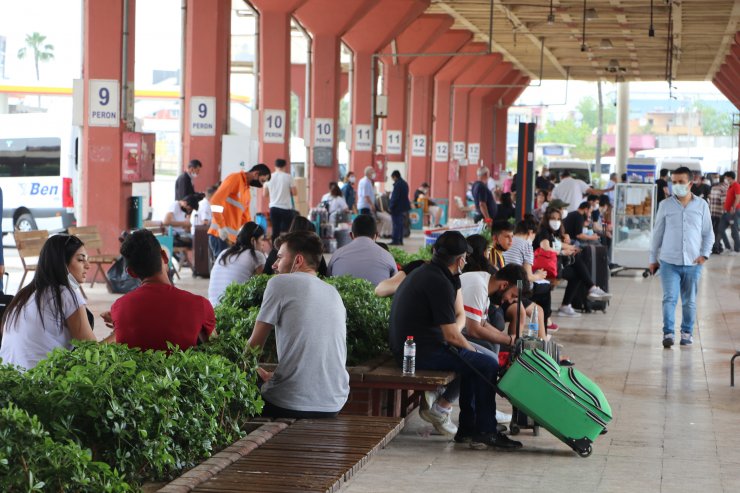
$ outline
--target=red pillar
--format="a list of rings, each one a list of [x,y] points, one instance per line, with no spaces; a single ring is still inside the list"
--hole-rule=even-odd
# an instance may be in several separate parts
[[[215,184],[220,180],[221,138],[227,129],[229,94],[230,32],[230,0],[188,0],[185,40],[184,101],[183,115],[185,120],[183,141],[183,162],[185,166],[192,159],[199,159],[203,164],[203,168],[194,182],[195,189],[203,192],[210,186]],[[210,135],[193,135],[191,124],[191,111],[192,99],[201,97],[214,98],[215,106],[209,109],[215,112],[215,127]]]
[[[409,65],[409,71],[412,76],[410,110],[410,128],[411,150],[409,156],[408,181],[411,189],[415,189],[423,182],[432,182],[432,174],[431,161],[433,157],[432,134],[434,91],[434,82],[433,75],[448,61],[450,57],[431,56],[417,57]],[[450,53],[458,50],[471,39],[472,35],[469,31],[461,30],[451,30],[446,32],[429,45],[426,52],[433,53]],[[420,139],[424,142],[425,151],[421,155],[420,146],[413,144]],[[446,16],[445,22],[452,26],[452,19]]]
[[[486,97],[496,89],[495,87],[483,87],[474,89],[471,93],[471,98],[475,99],[475,104],[481,106],[481,125],[480,148],[480,157],[482,164],[492,170],[493,129],[494,111],[493,104],[485,102]],[[501,84],[503,79],[514,70],[512,64],[508,62],[497,64],[481,81],[481,85],[492,86]]]
[[[376,2],[375,0],[344,0],[340,2],[329,0],[310,0],[295,12],[295,18],[313,34],[313,43],[311,83],[312,90],[311,99],[312,128],[307,132],[309,152],[308,160],[311,164],[309,171],[310,205],[316,204],[326,191],[328,183],[338,179],[338,169],[336,153],[337,147],[340,88],[340,36],[365,15]],[[314,153],[317,138],[326,139],[321,147],[331,149],[331,157],[328,166],[317,166]],[[328,134],[320,133],[329,130]]]
[[[122,102],[122,56],[123,0],[97,0],[84,2],[84,53],[83,60],[84,94],[84,113],[81,185],[82,215],[80,225],[96,225],[103,240],[104,251],[113,252],[118,251],[118,236],[127,225],[127,200],[131,195],[131,185],[122,183],[122,135],[125,129],[125,123],[119,109]],[[107,127],[90,125],[91,110],[90,103],[91,82],[96,80],[108,80],[119,81],[118,107],[110,109],[119,113],[119,125]],[[130,86],[134,86],[134,66],[135,0],[129,2],[128,49],[128,79]]]
[[[374,120],[371,110],[377,76],[377,66],[373,69],[375,62],[373,54],[385,46],[429,6],[429,0],[381,0],[343,36],[343,40],[353,52],[352,123],[350,170],[361,176],[364,168],[372,162],[372,141],[375,129]]]
[[[260,112],[258,129],[259,141],[259,161],[268,164],[271,168],[276,158],[283,158],[290,162],[289,150],[291,117],[290,104],[291,72],[290,51],[291,13],[306,1],[304,0],[253,0],[252,3],[259,13],[259,58],[260,62],[258,107]],[[265,139],[266,133],[271,134]]]
[[[484,98],[484,104],[489,104],[493,105],[493,127],[492,131],[493,137],[492,164],[492,170],[494,179],[498,179],[501,171],[506,167],[507,148],[506,150],[507,141],[508,109],[501,106],[499,102],[502,96],[507,92],[510,87],[505,87],[516,83],[520,76],[520,72],[516,70],[512,70],[500,80],[499,84],[504,87],[493,88],[489,94]]]
[[[448,185],[450,174],[450,162],[452,157],[451,114],[451,86],[454,79],[479,57],[470,55],[451,58],[434,76],[433,140],[431,148],[432,158],[431,173],[432,177],[431,192],[434,197],[448,197]],[[480,43],[468,43],[458,51],[470,53],[484,51]],[[437,152],[438,148],[446,149],[446,154]],[[452,205],[453,201],[450,201],[450,216],[453,209]]]

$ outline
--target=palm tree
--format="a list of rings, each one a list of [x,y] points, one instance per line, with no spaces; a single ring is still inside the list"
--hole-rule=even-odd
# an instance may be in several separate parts
[[[54,46],[51,44],[44,44],[46,37],[37,32],[33,32],[32,34],[26,34],[25,41],[26,46],[18,50],[17,58],[21,60],[25,58],[27,54],[27,48],[33,50],[34,61],[37,80],[40,80],[39,67],[39,62],[45,62],[54,59]]]

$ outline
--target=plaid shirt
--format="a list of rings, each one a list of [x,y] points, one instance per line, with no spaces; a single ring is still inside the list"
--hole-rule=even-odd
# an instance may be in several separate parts
[[[714,186],[711,190],[709,197],[709,204],[711,216],[718,217],[722,216],[724,212],[723,208],[728,189],[729,188],[727,184],[723,182],[723,183]]]

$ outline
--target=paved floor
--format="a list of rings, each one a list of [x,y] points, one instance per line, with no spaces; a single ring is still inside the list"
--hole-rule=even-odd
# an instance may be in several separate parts
[[[729,387],[729,358],[740,344],[740,257],[716,256],[709,260],[700,285],[698,301],[698,326],[694,347],[664,350],[660,344],[661,290],[659,278],[643,279],[640,271],[626,271],[611,279],[612,302],[606,313],[589,314],[577,319],[557,319],[562,328],[556,335],[578,367],[603,387],[615,415],[607,433],[596,441],[592,457],[578,458],[570,449],[543,430],[537,438],[527,431],[518,436],[525,448],[516,452],[474,451],[431,433],[431,427],[413,414],[403,432],[343,488],[348,492],[421,492],[452,491],[456,493],[493,491],[564,492],[697,492],[740,492],[740,387]],[[87,290],[92,311],[97,314],[107,309],[118,296],[108,294],[101,283]],[[11,275],[9,293],[15,293],[21,275],[20,262],[6,235],[6,264]],[[203,295],[207,292],[207,280],[194,278],[184,271],[179,286]],[[408,242],[406,249],[413,252],[424,242],[417,232]],[[108,330],[99,322],[95,332],[102,337]],[[555,290],[554,305],[562,297],[563,289]],[[506,403],[500,403],[500,409],[508,410]]]

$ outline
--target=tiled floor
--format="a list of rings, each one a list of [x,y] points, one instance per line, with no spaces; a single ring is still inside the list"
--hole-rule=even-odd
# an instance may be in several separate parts
[[[579,319],[557,319],[562,328],[556,336],[580,369],[597,382],[605,392],[615,415],[607,433],[596,441],[592,457],[582,459],[544,430],[536,437],[526,430],[519,437],[525,448],[515,452],[475,451],[430,434],[432,428],[413,414],[403,432],[344,487],[347,492],[486,492],[490,491],[568,493],[624,491],[637,492],[740,492],[740,369],[738,387],[729,387],[729,358],[740,345],[740,257],[721,256],[710,259],[702,279],[698,299],[698,326],[694,347],[664,350],[660,344],[661,290],[659,278],[643,279],[639,270],[626,271],[611,279],[612,302],[606,313],[588,314]],[[86,289],[92,310],[97,314],[109,308],[117,296],[108,294],[102,284]],[[11,275],[10,293],[15,293],[21,275],[20,262],[6,235],[6,264]],[[208,280],[196,279],[184,271],[179,286],[203,295],[207,292]],[[414,252],[423,241],[416,233],[405,248]],[[98,322],[96,333],[102,337],[108,330]],[[555,300],[562,298],[562,288],[555,291]],[[501,410],[509,410],[508,405],[499,401]]]

